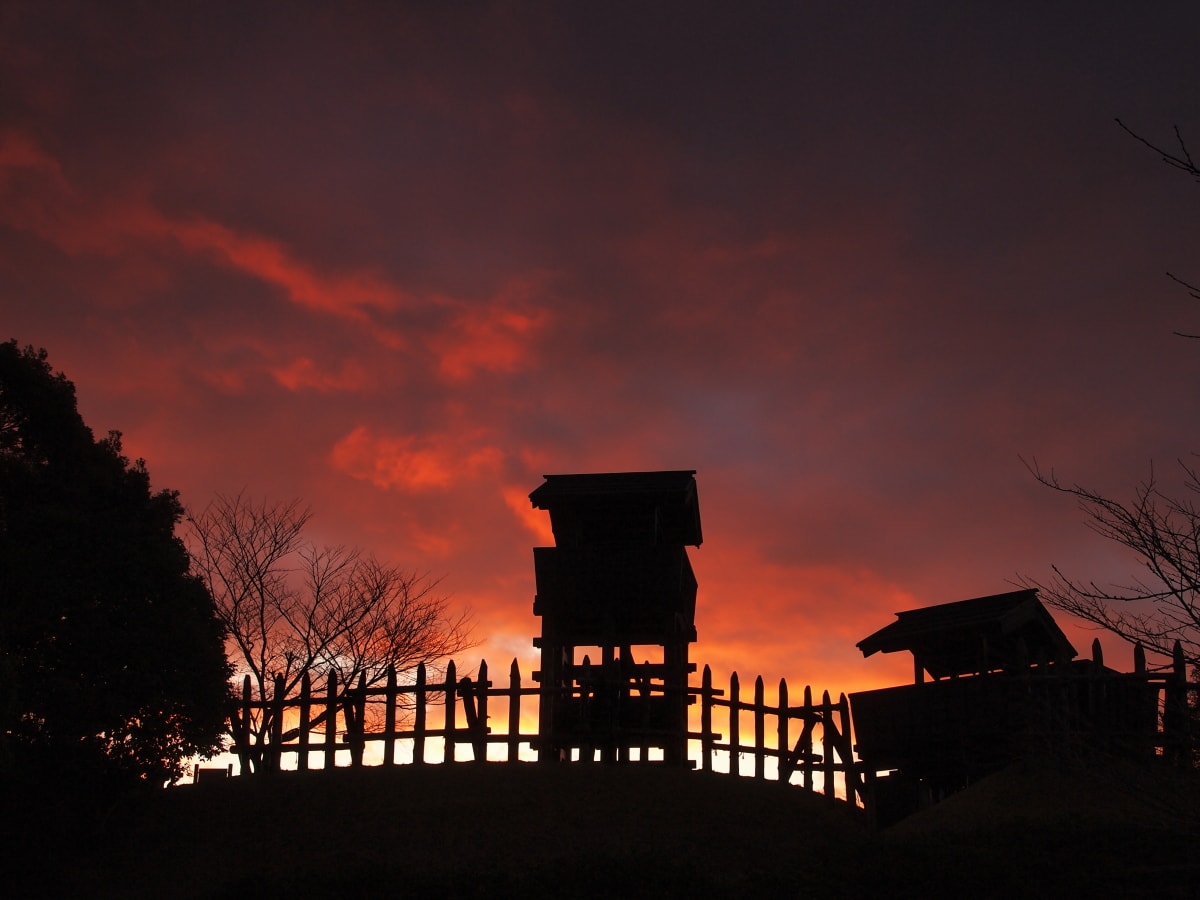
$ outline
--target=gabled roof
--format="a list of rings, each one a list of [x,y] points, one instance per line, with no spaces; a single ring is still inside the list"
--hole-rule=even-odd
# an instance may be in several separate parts
[[[923,667],[935,678],[973,673],[1011,666],[1022,660],[1074,658],[1076,651],[1038,598],[1035,588],[931,606],[897,613],[897,620],[856,644],[866,657],[878,652],[911,651]]]

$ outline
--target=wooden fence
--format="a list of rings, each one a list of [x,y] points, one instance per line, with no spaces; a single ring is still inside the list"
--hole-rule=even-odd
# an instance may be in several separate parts
[[[854,758],[849,704],[844,693],[833,703],[827,690],[819,703],[813,703],[811,687],[805,686],[801,705],[791,706],[786,680],[780,679],[776,705],[765,702],[765,685],[761,675],[755,681],[752,701],[742,700],[739,677],[735,671],[731,676],[728,694],[713,688],[710,668],[706,665],[698,695],[700,703],[701,731],[688,735],[699,742],[700,769],[712,771],[714,755],[720,752],[728,754],[730,773],[740,775],[743,756],[750,757],[752,777],[766,779],[771,768],[771,778],[784,783],[796,781],[804,788],[821,791],[830,799],[839,796],[853,803],[862,802],[863,784]],[[749,744],[743,741],[742,715],[748,716],[752,731]],[[714,730],[714,713],[725,726],[727,739]],[[793,722],[800,725],[794,745],[791,739]]]
[[[303,770],[366,765],[368,744],[377,748],[378,765],[453,763],[468,755],[471,761],[509,763],[538,758],[539,738],[535,719],[540,698],[546,689],[568,692],[585,709],[596,698],[583,686],[557,689],[525,684],[515,659],[510,667],[506,686],[492,683],[486,661],[480,663],[475,677],[458,675],[453,661],[439,680],[429,681],[427,667],[419,665],[412,683],[401,683],[392,669],[381,687],[368,687],[364,682],[343,691],[332,674],[319,692],[305,675],[297,695],[285,696],[282,679],[277,679],[272,699],[255,700],[248,676],[234,722],[234,751],[241,760],[243,773],[252,767],[267,772],[288,768]],[[710,666],[705,666],[700,687],[688,685],[688,704],[697,708],[699,730],[688,730],[689,761],[704,771],[722,771],[798,786],[861,804],[863,787],[852,749],[849,703],[843,693],[835,703],[826,690],[818,703],[807,686],[801,703],[793,706],[786,681],[780,680],[775,702],[766,702],[763,678],[756,678],[751,699],[743,698],[738,674],[732,674],[727,691],[714,687]],[[647,705],[670,691],[664,685],[632,684],[629,698]],[[583,764],[609,758],[601,742],[572,750],[572,760]],[[624,756],[632,761],[655,762],[649,750]],[[254,726],[268,722],[265,734]]]
[[[725,689],[715,688],[710,667],[705,666],[700,686],[688,685],[688,762],[704,771],[719,771],[790,784],[863,806],[878,773],[954,749],[957,756],[1035,740],[1059,747],[1078,741],[1127,754],[1190,766],[1196,764],[1200,720],[1195,701],[1200,685],[1189,682],[1181,650],[1166,671],[1148,672],[1140,647],[1135,650],[1134,672],[1120,673],[1105,668],[1097,644],[1090,666],[1034,668],[1015,677],[997,674],[856,693],[853,737],[850,703],[842,693],[835,703],[826,690],[818,703],[807,686],[795,705],[783,679],[773,700],[767,701],[763,678],[757,678],[749,697],[744,696],[736,672]],[[540,758],[541,742],[536,716],[542,695],[551,689],[566,693],[575,701],[586,733],[567,757],[582,764],[606,761],[658,762],[649,746],[614,748],[603,722],[612,717],[613,684],[586,677],[569,689],[526,685],[514,659],[505,685],[493,683],[485,660],[474,675],[458,676],[454,662],[432,681],[422,664],[411,683],[400,683],[394,670],[382,686],[341,689],[333,675],[318,693],[304,677],[298,695],[287,697],[280,678],[270,700],[255,700],[247,677],[241,703],[231,719],[242,772],[367,765],[368,753],[376,765],[451,763],[461,761],[512,763]],[[646,678],[617,686],[617,701],[648,709],[672,690]],[[589,712],[596,726],[592,743],[586,735]],[[873,708],[870,695],[880,695],[884,709]]]

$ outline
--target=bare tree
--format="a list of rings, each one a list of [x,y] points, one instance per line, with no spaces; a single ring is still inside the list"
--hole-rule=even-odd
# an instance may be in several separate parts
[[[1089,527],[1099,535],[1130,550],[1140,561],[1144,570],[1127,584],[1102,586],[1093,581],[1072,579],[1053,566],[1054,577],[1045,583],[1024,577],[1020,583],[1037,589],[1047,604],[1170,659],[1177,640],[1191,669],[1200,666],[1200,509],[1196,502],[1200,492],[1200,475],[1196,468],[1180,460],[1183,482],[1180,492],[1164,493],[1151,467],[1150,477],[1136,486],[1132,501],[1122,502],[1077,484],[1063,484],[1052,471],[1042,471],[1035,461],[1026,465],[1039,483],[1075,498]],[[1169,148],[1147,139],[1117,118],[1117,125],[1128,135],[1156,153],[1166,165],[1200,182],[1200,172],[1178,127],[1174,129],[1175,148]],[[1168,272],[1167,276],[1200,300],[1200,288]],[[1175,333],[1185,337],[1200,338],[1197,334]]]
[[[1200,665],[1200,511],[1194,499],[1200,495],[1200,478],[1195,468],[1180,462],[1185,481],[1181,497],[1162,492],[1152,469],[1149,478],[1138,485],[1131,502],[1123,503],[1076,484],[1063,484],[1054,473],[1041,470],[1035,461],[1026,465],[1039,483],[1075,498],[1088,526],[1099,535],[1132,551],[1140,561],[1143,573],[1133,576],[1129,583],[1101,586],[1094,581],[1073,579],[1054,566],[1054,578],[1044,583],[1024,577],[1022,585],[1038,588],[1040,597],[1050,606],[1070,614],[1134,643],[1141,643],[1146,650],[1170,659],[1175,641],[1179,641],[1190,668]]]
[[[390,666],[401,673],[422,663],[432,664],[472,646],[470,612],[450,613],[446,596],[437,593],[438,580],[384,563],[355,549],[338,546],[318,547],[303,537],[312,512],[297,501],[257,502],[240,493],[235,496],[217,495],[206,509],[188,517],[188,543],[195,570],[205,582],[229,631],[229,651],[239,681],[249,674],[254,693],[260,702],[272,696],[277,675],[290,696],[307,672],[315,683],[334,672],[340,696],[363,680],[369,688],[385,681]],[[254,753],[243,750],[242,765],[253,770],[274,724],[269,709],[244,722],[238,713],[231,722],[231,733],[248,729],[254,743]]]
[[[1200,182],[1200,168],[1194,160],[1178,126],[1173,127],[1176,148],[1170,150],[1159,144],[1153,142],[1133,130],[1118,118],[1115,123],[1128,135],[1160,156],[1161,161],[1171,168],[1190,176],[1195,182]],[[1190,296],[1194,299],[1200,300],[1200,288],[1193,282],[1167,272],[1167,277],[1188,291]],[[1175,335],[1200,340],[1200,334],[1176,331]]]

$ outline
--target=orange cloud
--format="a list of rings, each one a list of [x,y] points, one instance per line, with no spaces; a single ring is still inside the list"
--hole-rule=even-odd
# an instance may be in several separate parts
[[[410,435],[379,435],[367,426],[359,426],[335,444],[329,458],[333,466],[355,478],[367,481],[380,488],[413,491],[450,488],[459,479],[497,470],[503,460],[503,451],[487,444],[474,446],[470,436],[431,435],[420,438]]]
[[[423,528],[417,526],[409,529],[408,535],[413,544],[424,556],[440,559],[444,559],[452,555],[454,543],[450,536],[435,530]]]
[[[889,658],[864,660],[855,643],[892,620],[894,611],[925,605],[903,589],[864,567],[853,568],[819,563],[787,563],[768,560],[751,540],[733,542],[733,535],[716,533],[701,548],[689,551],[699,584],[696,618],[699,640],[692,658],[713,668],[714,674],[726,679],[735,668],[745,680],[761,674],[771,686],[784,677],[795,690],[810,682],[815,689],[828,688],[835,693],[880,685],[911,674],[911,663]]]
[[[508,486],[503,489],[502,494],[505,502],[523,526],[535,536],[538,542],[537,546],[554,546],[554,537],[547,513],[543,510],[533,509],[529,499],[529,489],[518,486]]]

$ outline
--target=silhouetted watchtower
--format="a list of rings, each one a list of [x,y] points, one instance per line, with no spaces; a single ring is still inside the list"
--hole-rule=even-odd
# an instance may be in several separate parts
[[[688,694],[689,644],[697,639],[694,621],[697,584],[684,546],[700,546],[702,538],[694,469],[652,472],[551,475],[529,496],[533,507],[549,511],[556,546],[534,548],[536,587],[534,614],[542,618],[542,634],[533,642],[541,651],[540,758],[566,760],[578,748],[580,759],[629,760],[637,747],[640,759],[652,758],[651,749],[659,749],[666,764],[686,764]]]

